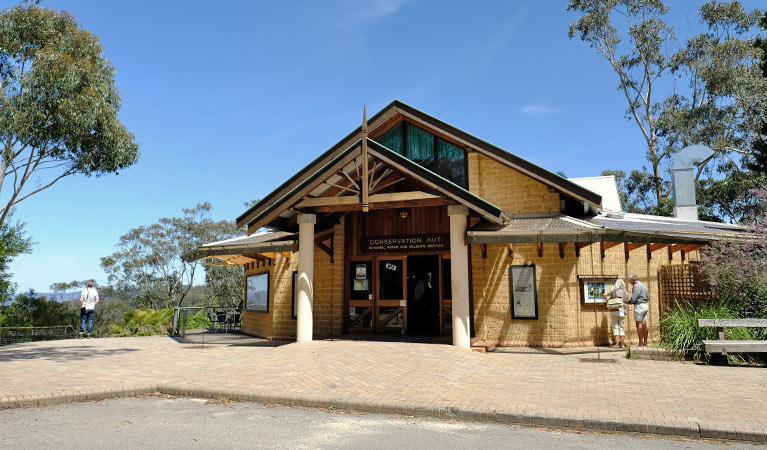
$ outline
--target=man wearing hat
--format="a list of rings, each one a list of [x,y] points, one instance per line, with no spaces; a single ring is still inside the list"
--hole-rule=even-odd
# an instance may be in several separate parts
[[[86,323],[87,320],[87,330],[86,337],[92,333],[93,323],[93,317],[95,306],[99,301],[99,297],[94,285],[94,280],[87,281],[87,287],[81,292],[80,301],[81,310],[83,310],[81,316],[80,332],[81,337],[85,331]]]
[[[647,346],[648,330],[646,322],[649,309],[648,305],[649,297],[649,291],[646,285],[638,280],[637,274],[632,274],[628,277],[632,286],[632,294],[631,299],[626,302],[634,305],[634,315],[640,346]]]

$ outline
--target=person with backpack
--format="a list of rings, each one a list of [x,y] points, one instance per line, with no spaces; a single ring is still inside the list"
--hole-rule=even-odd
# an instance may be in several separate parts
[[[96,304],[98,304],[99,300],[98,293],[94,287],[94,280],[87,281],[87,286],[81,293],[80,299],[81,313],[81,319],[79,335],[87,337],[92,333],[93,323],[93,316]],[[87,333],[85,332],[86,326],[87,321]]]
[[[614,348],[623,348],[625,345],[625,328],[624,323],[627,311],[626,303],[628,299],[628,293],[625,288],[625,282],[621,279],[617,279],[613,289],[609,292],[603,294],[604,300],[613,299],[620,299],[620,302],[613,302],[621,305],[614,308],[608,301],[608,308],[610,309],[612,326],[615,345]]]

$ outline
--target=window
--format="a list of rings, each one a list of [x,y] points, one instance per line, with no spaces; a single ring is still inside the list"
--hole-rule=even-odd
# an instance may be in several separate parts
[[[246,310],[249,311],[268,313],[269,285],[269,272],[261,274],[253,275],[247,277],[246,302]]]
[[[511,265],[509,268],[509,276],[511,299],[511,310],[513,319],[529,319],[538,320],[538,314],[536,276],[535,265]]]
[[[386,133],[378,138],[377,142],[398,154],[402,155],[402,140],[403,126],[401,122],[391,130]]]
[[[420,128],[406,122],[402,122],[375,140],[380,144],[460,186],[466,189],[468,188],[466,154],[464,150]]]

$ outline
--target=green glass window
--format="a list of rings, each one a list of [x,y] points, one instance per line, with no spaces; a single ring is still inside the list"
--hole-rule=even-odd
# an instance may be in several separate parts
[[[461,149],[445,141],[438,139],[438,156],[434,171],[438,174],[452,181],[458,185],[467,188],[465,152]]]
[[[466,152],[462,149],[437,137],[429,132],[406,122],[402,122],[375,140],[379,143],[398,154],[402,155],[414,162],[464,188],[468,188],[468,183],[466,171]]]
[[[383,135],[376,139],[377,142],[398,154],[403,155],[402,148],[403,150],[402,139],[402,129],[403,125],[400,123],[392,129]]]
[[[413,126],[407,126],[407,134],[408,152],[407,157],[411,160],[424,166],[430,169],[430,166],[434,158],[434,136],[429,132]]]

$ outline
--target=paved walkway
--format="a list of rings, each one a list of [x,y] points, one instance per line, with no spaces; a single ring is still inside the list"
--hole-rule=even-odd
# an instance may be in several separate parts
[[[617,360],[614,364],[581,362],[581,358],[595,356],[586,350],[560,352],[549,350],[481,354],[437,344],[390,342],[330,341],[281,345],[254,339],[235,339],[201,346],[165,336],[39,342],[0,347],[0,408],[77,400],[129,396],[156,391],[169,394],[215,397],[373,411],[552,426],[727,439],[767,443],[767,369],[701,366],[687,363],[625,359],[620,352],[602,355]]]

